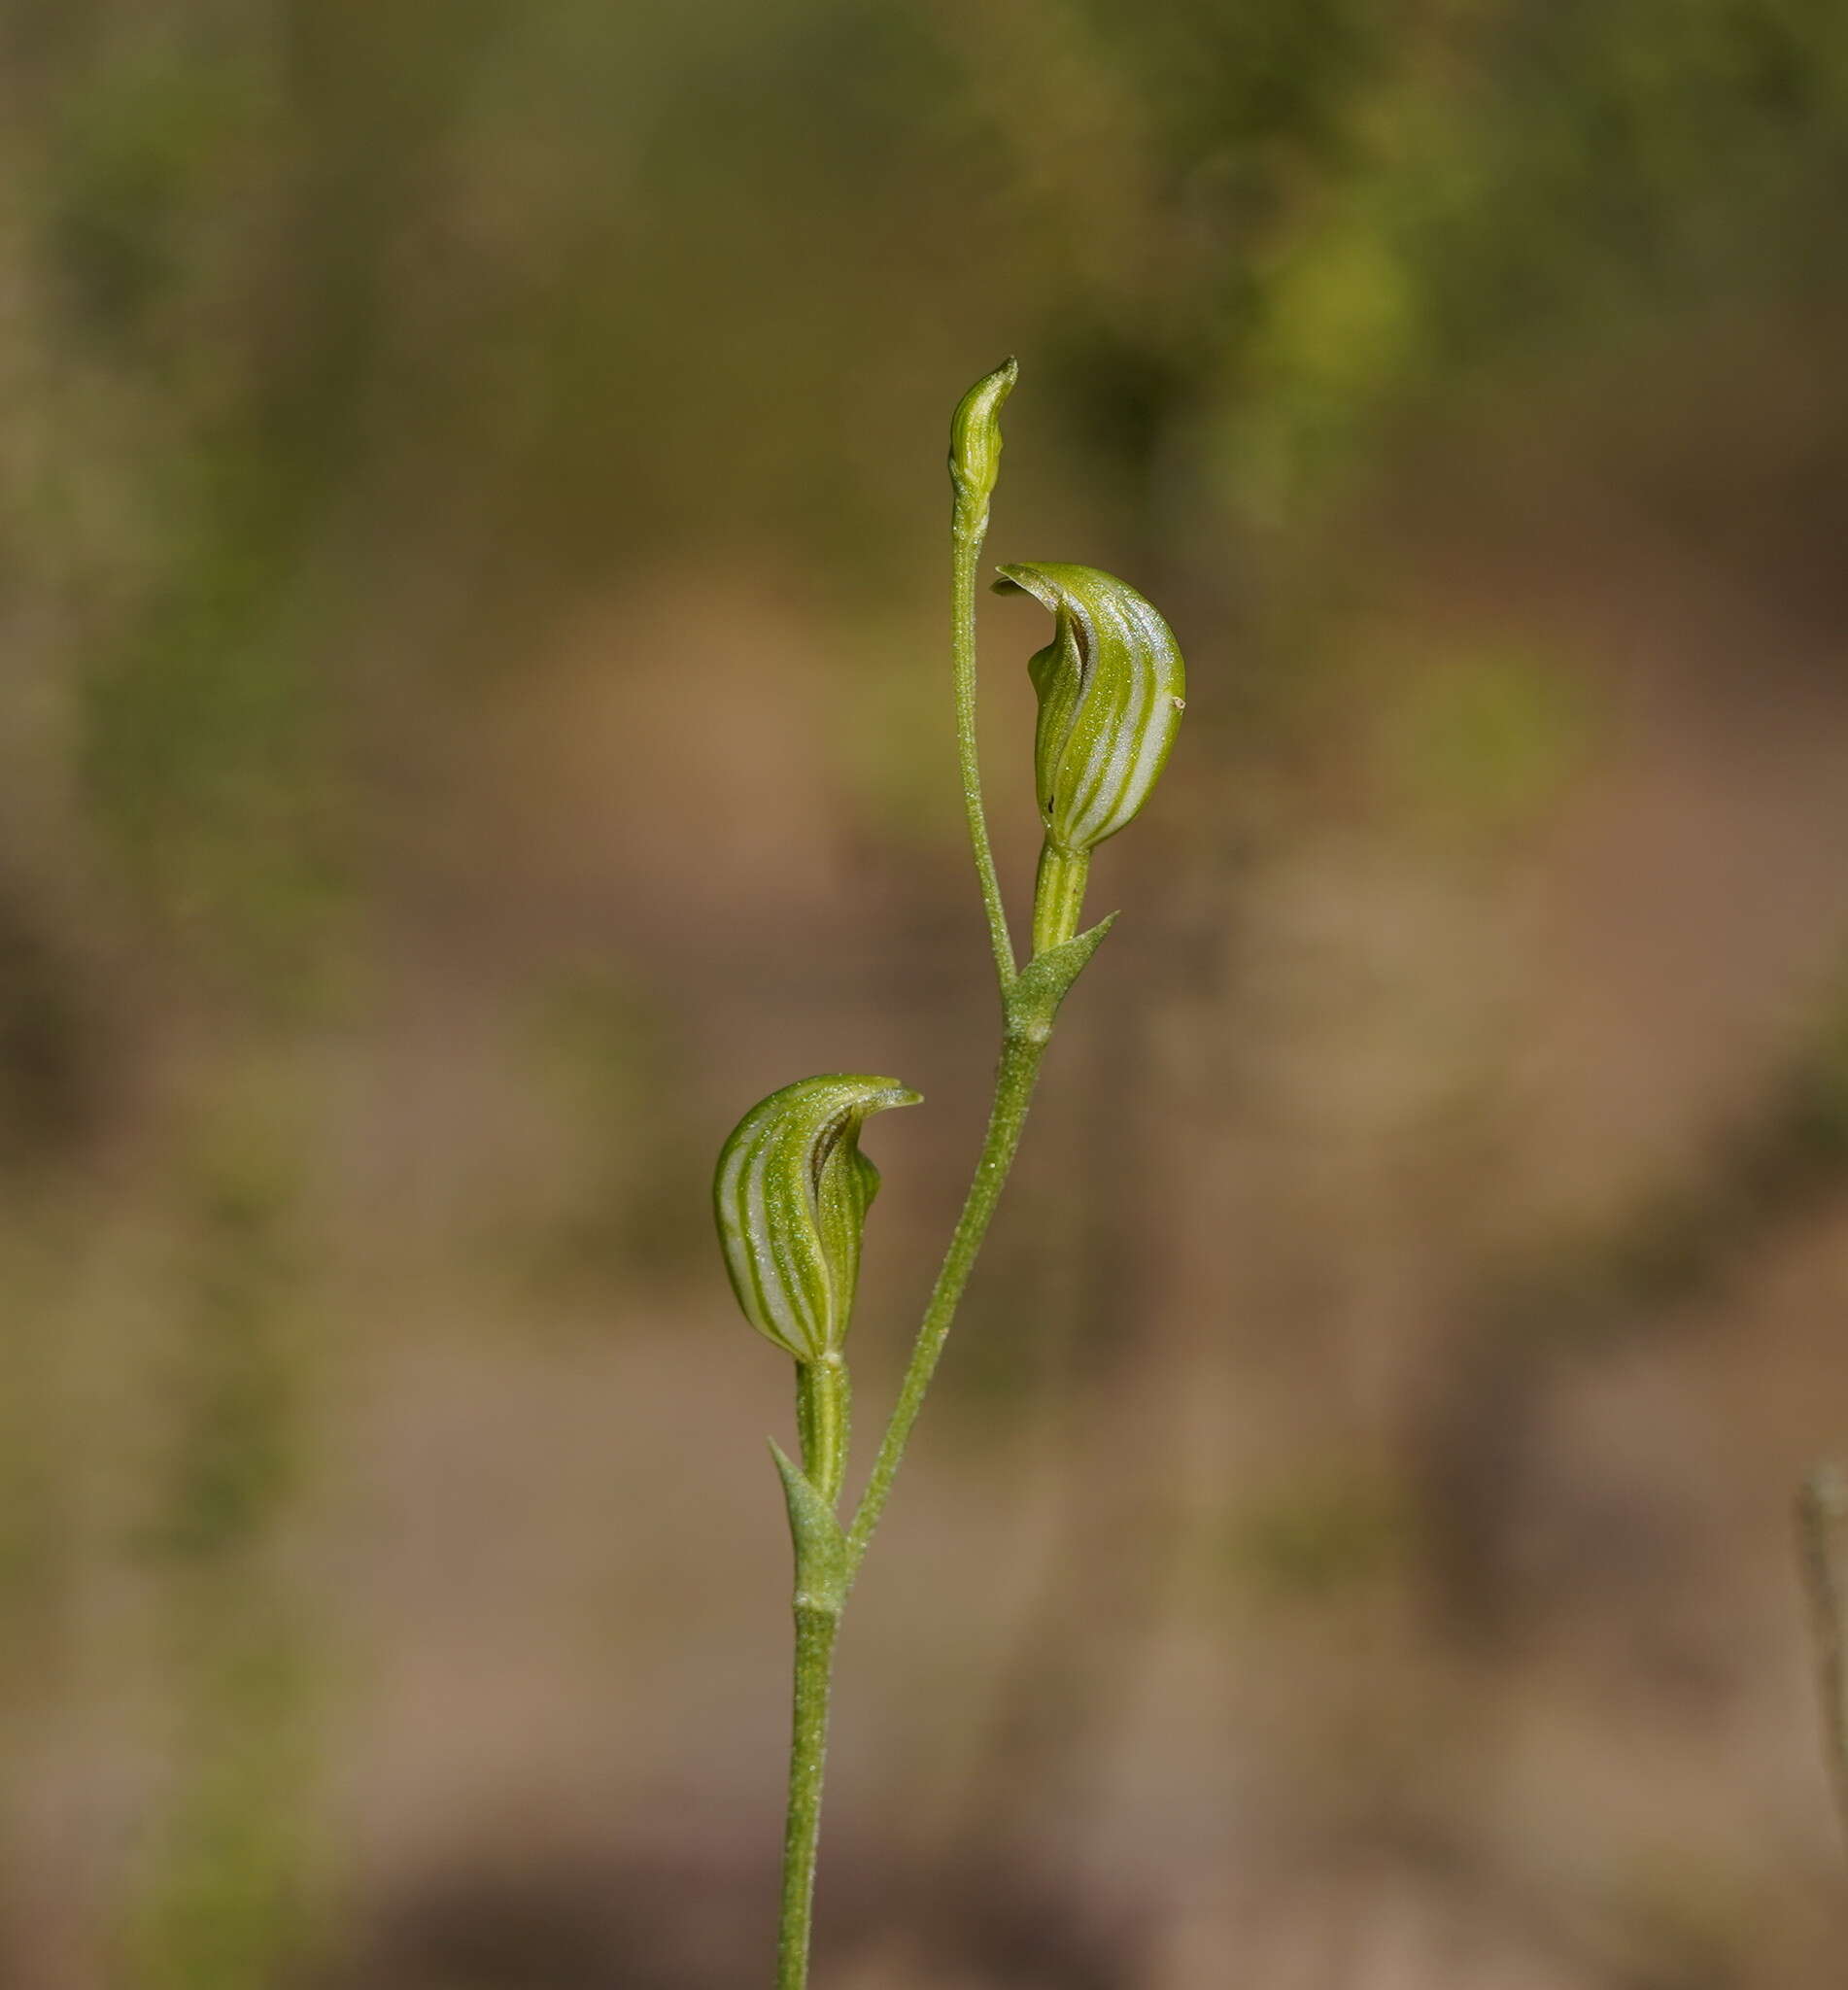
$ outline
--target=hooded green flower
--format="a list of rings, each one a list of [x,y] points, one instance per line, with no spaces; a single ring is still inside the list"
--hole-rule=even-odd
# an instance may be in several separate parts
[[[1039,800],[1048,837],[1061,850],[1081,855],[1125,827],[1145,804],[1166,762],[1184,705],[1184,665],[1172,632],[1156,608],[1133,588],[1099,569],[1068,563],[1004,566],[996,592],[1023,591],[1040,600],[1055,617],[1054,640],[1030,660],[1029,670],[1040,703],[1034,754]]]
[[[878,1170],[858,1150],[859,1128],[872,1113],[919,1102],[920,1095],[886,1078],[836,1074],[805,1079],[772,1093],[746,1114],[721,1149],[714,1184],[714,1207],[722,1252],[738,1304],[752,1326],[802,1362],[814,1362],[838,1353],[848,1328],[858,1278],[862,1229],[879,1182]]]

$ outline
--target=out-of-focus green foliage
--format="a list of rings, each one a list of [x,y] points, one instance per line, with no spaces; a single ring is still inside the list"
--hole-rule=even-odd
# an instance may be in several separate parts
[[[1586,768],[1596,730],[1571,678],[1550,658],[1492,650],[1402,663],[1380,691],[1381,770],[1394,799],[1445,843],[1454,847],[1495,839],[1551,817],[1569,782]]]
[[[1090,1089],[1028,1193],[1088,1254],[1055,1308],[1026,1248],[956,1378],[993,1385],[966,1439],[1007,1482],[1041,1458],[1087,1593],[1138,1594],[1186,1522],[1058,1504],[1062,1455],[1032,1421],[1042,1388],[1069,1389],[1073,1436],[1152,1486],[1188,1457],[1208,1514],[1237,1513],[1236,1579],[1317,1606],[1398,1609],[1413,1670],[1450,1636],[1473,1571],[1521,1594],[1551,1527],[1573,1569],[1626,1552],[1612,1595],[1674,1559],[1571,1503],[1617,1496],[1555,1456],[1560,1382],[1707,1308],[1706,1371],[1737,1338],[1765,1376],[1777,1357],[1734,1287],[1792,1239],[1824,1255],[1847,1125],[1830,889],[1848,427],[1837,383],[1848,309],[1848,8],[1824,0],[18,0],[0,17],[0,1258],[12,1349],[0,1417],[1,1695],[21,1819],[84,1818],[17,1878],[58,1904],[0,1916],[0,1978],[81,1983],[110,1930],[125,1990],[264,1990],[310,1952],[324,1769],[363,1744],[323,1709],[318,1584],[428,1597],[389,1557],[411,1534],[471,1633],[405,1674],[525,1719],[475,1630],[547,1624],[546,1552],[492,1559],[494,1518],[613,1584],[612,1485],[565,1474],[554,1362],[610,1395],[591,1457],[667,1475],[655,1429],[757,1409],[712,1396],[704,1340],[704,1163],[737,1098],[836,1056],[924,1075],[965,1057],[959,827],[946,802],[937,464],[946,396],[1004,351],[1032,367],[991,543],[997,562],[1056,544],[1148,587],[1189,653],[1189,727],[1149,836],[1148,944],[1176,1013],[1070,1051]],[[1678,1835],[1736,1801],[1746,1866],[1797,1832],[1738,1763],[1776,1718],[1724,1699],[1726,1680],[1789,1681],[1755,1646],[1611,1619],[1653,1686],[1494,1680],[1513,1739],[1458,1745],[1493,1790],[1458,1823],[1458,1875],[1515,1808],[1540,1850],[1473,1896],[1623,1921],[1622,1979],[1803,1982],[1792,1860],[1705,1926],[1711,1846],[1573,1905],[1523,1750],[1572,1763],[1571,1836],[1660,1784]],[[1121,1757],[1109,1681],[1167,1678],[1114,1646],[1089,1674],[1054,1605],[1022,1644],[1041,1656],[1019,1808],[1076,1833],[1068,1781]],[[1031,862],[1031,699],[995,670],[989,771],[1004,876]],[[1698,1802],[1649,1767],[1601,1789],[1592,1708],[1624,1704],[1623,1749],[1685,1723],[1723,1767]],[[1746,1514],[1725,1443],[1663,1423],[1660,1473]],[[1179,1152],[1215,1196],[1155,1268],[1131,1253]],[[722,1642],[727,1619],[642,1575],[661,1623],[622,1613],[632,1645]],[[895,1282],[919,1280],[930,1169],[885,1204]],[[1389,1842],[1437,1845],[1449,1725]],[[1437,1156],[1404,1152],[1420,1084],[1470,1121]],[[1169,1399],[1209,1423],[1218,1388],[1259,1425],[1182,1442],[1159,1423]],[[1719,1566],[1697,1587],[1734,1631],[1770,1589]],[[1134,1129],[1162,1101],[1121,1179],[1085,1175],[1096,1128]],[[361,1541],[339,1535],[316,1422],[326,1405]],[[404,1519],[427,1455],[454,1537]],[[944,1974],[1019,1974],[1018,1956],[960,1956]],[[1285,1722],[1198,1760],[1281,1752]],[[994,658],[1032,618],[990,604]],[[551,1706],[568,1669],[535,1628]],[[378,1885],[443,1856],[420,1839]],[[1200,1788],[1151,1836],[1178,1845]]]
[[[205,1127],[188,1175],[196,1205],[183,1215],[172,1342],[155,1367],[169,1396],[171,1438],[154,1471],[142,1557],[158,1594],[156,1635],[175,1700],[160,1820],[145,1836],[120,1936],[122,1980],[142,1990],[230,1990],[275,1980],[311,1939],[309,1874],[316,1869],[310,1721],[317,1639],[277,1565],[292,1497],[299,1490],[308,1423],[295,1214],[300,1196],[291,1162],[275,1149],[287,1119],[263,1117],[258,1104],[278,1105],[255,1061],[243,1074],[243,1096]]]
[[[14,354],[48,430],[9,529],[24,569],[74,601],[82,762],[101,827],[180,929],[300,985],[303,926],[344,896],[363,854],[365,743],[352,738],[354,703],[464,694],[473,660],[529,649],[556,597],[544,574],[627,567],[684,532],[770,531],[806,556],[882,545],[901,499],[883,454],[947,358],[1008,326],[1035,345],[1125,508],[1115,530],[1159,530],[1168,515],[1146,479],[1175,453],[1254,516],[1277,519],[1396,410],[1568,343],[1640,337],[1662,312],[1784,308],[1842,291],[1829,191],[1848,166],[1848,29],[1825,0],[1631,0],[1610,7],[1513,4],[1229,8],[1183,0],[1128,15],[1054,0],[989,10],[797,4],[726,10],[692,36],[663,10],[537,4],[228,10],[196,0],[134,9],[88,1],[15,30],[14,134],[28,342]],[[403,620],[439,578],[457,605]]]
[[[1240,1518],[1233,1528],[1232,1555],[1239,1573],[1278,1600],[1324,1601],[1401,1568],[1415,1548],[1415,1527],[1396,1489],[1341,1477],[1319,1482],[1306,1475],[1302,1481]]]

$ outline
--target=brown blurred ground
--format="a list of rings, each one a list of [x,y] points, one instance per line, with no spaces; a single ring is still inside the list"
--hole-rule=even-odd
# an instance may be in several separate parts
[[[1021,355],[992,555],[1093,561],[1155,596],[1189,654],[1189,720],[1156,805],[1097,865],[1096,902],[1125,915],[1062,1028],[1027,1153],[847,1631],[822,1903],[822,1990],[1816,1990],[1841,1982],[1848,1882],[1829,1814],[1786,1519],[1797,1473],[1848,1433],[1848,16],[1831,0],[15,0],[0,10],[0,1982],[25,1990],[726,1990],[766,1980],[784,1728],[786,1550],[762,1437],[788,1421],[783,1366],[734,1319],[706,1231],[709,1158],[744,1105],[812,1069],[896,1071],[930,1104],[873,1129],[884,1175],[855,1345],[865,1419],[890,1389],[977,1138],[993,1033],[979,920],[958,835],[943,653],[946,411],[975,373]],[[1025,672],[1038,611],[987,607],[987,739],[1004,867],[1017,896],[1033,854]]]

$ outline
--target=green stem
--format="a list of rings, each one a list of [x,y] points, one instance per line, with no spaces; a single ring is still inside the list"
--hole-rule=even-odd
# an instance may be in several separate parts
[[[1047,1040],[1010,1030],[1005,1038],[989,1122],[978,1164],[923,1319],[898,1398],[847,1538],[847,1581],[852,1582],[882,1513],[959,1304],[1014,1158]]]
[[[1007,1022],[988,1126],[978,1163],[918,1332],[904,1381],[844,1546],[844,1569],[837,1562],[823,1601],[805,1580],[799,1544],[792,1737],[779,1931],[777,1990],[806,1990],[833,1660],[841,1605],[879,1521],[956,1312],[1014,1158],[1050,1030],[1050,1012],[1029,1018],[1015,999],[1018,975],[983,809],[975,724],[975,575],[988,517],[986,502],[958,505],[954,518],[952,651],[959,764],[969,831]],[[818,1363],[799,1367],[798,1413],[805,1473],[830,1507],[838,1500],[846,1452],[848,1398],[844,1367]],[[1078,859],[1077,897],[1082,900],[1082,859]]]
[[[1010,1030],[1005,1039],[988,1127],[977,1167],[918,1333],[901,1390],[846,1541],[845,1585],[851,1585],[880,1517],[1017,1149],[1047,1040],[1045,1033]],[[793,1718],[779,1935],[777,1990],[806,1990],[827,1727],[838,1609],[818,1607],[803,1590],[799,1568]],[[805,1462],[812,1443],[819,1462],[829,1456],[821,1434],[823,1390],[805,1380],[798,1394]],[[804,1379],[823,1374],[819,1364],[798,1370]],[[817,1489],[831,1501],[835,1492],[817,1476]]]
[[[1036,956],[1076,937],[1081,917],[1089,867],[1089,853],[1068,850],[1054,843],[1049,837],[1043,845],[1036,884],[1032,936],[1033,951]]]
[[[806,1990],[834,1650],[839,1620],[838,1611],[798,1602],[795,1612],[796,1633],[792,1733],[779,1927],[777,1990]]]
[[[1004,994],[1015,975],[1015,958],[987,828],[981,791],[976,725],[975,578],[988,519],[985,501],[978,509],[958,504],[952,526],[952,649],[958,755],[968,829],[990,936],[999,983]]]
[[[849,1446],[851,1390],[847,1370],[838,1355],[817,1361],[797,1363],[797,1421],[804,1469],[830,1507],[837,1503],[843,1483]]]

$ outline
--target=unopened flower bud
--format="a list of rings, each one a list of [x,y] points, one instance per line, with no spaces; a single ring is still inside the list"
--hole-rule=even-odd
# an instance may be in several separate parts
[[[985,520],[988,503],[998,480],[1002,443],[999,414],[1018,376],[1018,364],[1011,357],[964,395],[953,415],[949,465],[958,514]]]
[[[919,1102],[920,1095],[886,1078],[827,1074],[799,1081],[770,1094],[746,1115],[722,1148],[714,1182],[714,1206],[720,1243],[734,1291],[749,1323],[804,1364],[838,1355],[849,1323],[858,1280],[863,1223],[879,1183],[878,1171],[857,1149],[861,1125],[872,1113]]]

